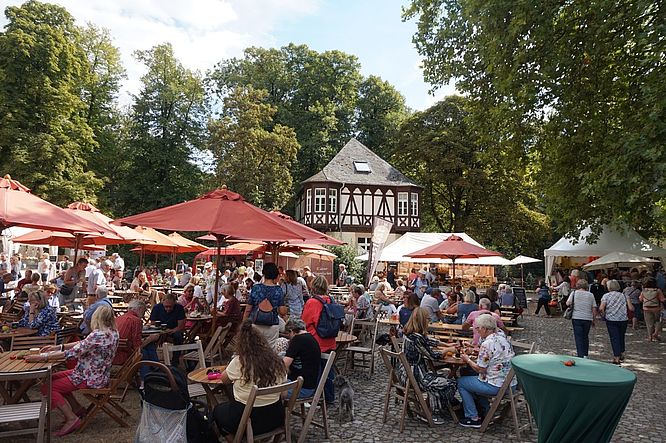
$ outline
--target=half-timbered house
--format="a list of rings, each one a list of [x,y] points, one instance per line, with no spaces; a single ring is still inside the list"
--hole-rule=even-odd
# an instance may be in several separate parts
[[[387,243],[392,242],[406,232],[420,231],[420,205],[422,188],[353,137],[320,172],[303,181],[297,197],[295,214],[298,221],[320,231],[324,232],[350,244],[358,247],[359,251],[366,251],[370,243],[374,215],[394,223]]]

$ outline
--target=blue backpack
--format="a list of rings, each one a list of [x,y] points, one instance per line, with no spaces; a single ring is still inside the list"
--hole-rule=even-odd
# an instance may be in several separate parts
[[[327,303],[319,296],[315,295],[314,298],[323,304],[318,324],[316,327],[317,335],[322,338],[332,338],[337,337],[339,331],[343,323],[345,316],[344,309],[341,305],[334,302],[332,298],[328,297],[331,301]]]

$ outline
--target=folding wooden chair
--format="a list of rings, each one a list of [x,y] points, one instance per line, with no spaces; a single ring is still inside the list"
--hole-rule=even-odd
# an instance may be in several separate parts
[[[45,369],[25,372],[0,374],[0,383],[11,382],[17,381],[22,382],[32,380],[46,384],[47,396],[41,396],[41,400],[37,402],[31,402],[12,404],[0,405],[0,423],[4,424],[18,422],[22,422],[36,420],[38,421],[37,427],[27,427],[23,425],[18,429],[8,431],[0,432],[0,441],[11,441],[5,438],[21,435],[32,434],[37,434],[35,442],[40,443],[45,441],[50,442],[51,438],[50,424],[51,410],[51,385],[52,373],[50,368]]]
[[[205,366],[207,364],[214,366],[216,360],[221,360],[222,352],[222,344],[224,341],[231,328],[232,324],[228,323],[227,325],[218,327],[209,341],[204,351]],[[183,360],[190,361],[199,361],[198,351],[196,350],[187,353],[183,355]]]
[[[201,342],[198,338],[194,343],[179,345],[175,345],[167,342],[162,345],[164,362],[166,366],[171,366],[171,359],[173,351],[194,351],[198,357],[195,361],[198,362],[195,369],[207,367],[206,366],[205,356]],[[195,397],[206,396],[206,392],[203,386],[199,383],[192,383],[187,386],[191,398]]]
[[[298,443],[303,443],[307,436],[310,425],[316,426],[324,429],[325,437],[327,440],[329,437],[329,429],[326,403],[323,394],[324,386],[335,361],[336,352],[333,351],[327,354],[322,352],[321,357],[326,363],[320,376],[319,382],[313,396],[296,400],[296,405],[300,407],[300,412],[298,408],[293,412],[294,416],[300,416],[303,422],[301,432],[299,436]],[[318,422],[314,421],[314,416],[317,410],[319,404],[322,415],[322,421]],[[305,412],[305,402],[310,403],[310,407],[307,414]]]
[[[74,326],[75,327],[63,327],[56,332],[56,344],[66,344],[72,342],[79,341],[80,337],[80,331],[78,327]]]
[[[128,383],[133,375],[131,372],[132,367],[141,360],[141,352],[137,348],[126,361],[118,372],[116,376],[110,379],[108,387],[95,389],[91,388],[87,388],[78,390],[83,396],[90,400],[90,405],[86,408],[87,412],[79,429],[79,433],[86,427],[92,418],[98,411],[103,411],[121,426],[125,428],[129,426],[123,417],[130,414],[117,402],[122,397],[117,394],[119,387],[122,383]]]
[[[410,402],[414,404],[416,408],[416,414],[424,417],[430,427],[435,427],[432,418],[432,413],[417,383],[403,352],[392,352],[385,348],[381,348],[380,353],[388,372],[388,382],[384,402],[383,419],[383,423],[387,423],[389,403],[392,397],[397,401],[402,403],[402,407],[400,417],[400,433],[404,432],[404,424],[405,416],[409,411],[411,416]],[[404,366],[408,377],[407,382],[403,384],[400,379],[397,371],[400,364]]]
[[[272,387],[260,388],[253,386],[244,409],[233,443],[242,443],[244,436],[247,442],[253,442],[271,439],[275,442],[280,441],[279,436],[284,435],[287,443],[291,443],[291,427],[290,423],[292,411],[303,383],[303,378],[299,376],[296,381],[286,383]],[[250,417],[256,398],[261,396],[285,393],[291,389],[291,397],[286,400],[281,400],[285,405],[285,416],[284,425],[270,432],[255,436],[253,434],[251,419]]]
[[[361,325],[361,332],[365,327],[369,332],[369,346],[349,346],[344,350],[347,354],[344,373],[347,373],[350,365],[352,370],[357,366],[365,369],[369,369],[371,377],[374,373],[375,351],[375,343],[378,327],[378,321],[355,320],[354,325],[357,326]],[[357,353],[362,356],[362,360],[359,364],[356,358]],[[369,357],[369,362],[366,362],[366,357]]]
[[[18,337],[12,337],[12,340],[10,349],[11,351],[22,350],[27,350],[31,348],[41,348],[45,346],[56,345],[56,335],[51,335],[49,336],[40,336]]]

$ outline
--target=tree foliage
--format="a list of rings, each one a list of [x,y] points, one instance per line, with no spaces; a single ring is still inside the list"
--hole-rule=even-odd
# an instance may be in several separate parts
[[[235,87],[224,99],[223,113],[219,119],[211,122],[209,126],[210,134],[209,148],[216,158],[216,181],[239,193],[254,204],[268,210],[279,209],[285,205],[291,196],[292,187],[291,166],[295,161],[299,147],[294,129],[272,122],[278,108],[266,102],[268,92],[248,87]]]
[[[95,200],[96,193],[103,183],[86,167],[96,145],[92,130],[85,118],[85,107],[82,98],[82,86],[88,82],[89,69],[86,55],[81,46],[81,37],[72,17],[64,8],[35,1],[29,1],[18,7],[9,7],[4,11],[8,21],[4,32],[0,34],[0,162],[3,171],[13,174],[15,178],[32,188],[34,192],[56,204],[65,205],[74,200]]]
[[[391,158],[393,164],[424,187],[422,195],[422,218],[425,229],[440,232],[465,232],[489,247],[495,247],[508,255],[542,250],[548,240],[548,219],[543,214],[527,208],[535,203],[524,190],[530,185],[522,182],[521,187],[513,186],[506,174],[495,174],[495,159],[488,155],[476,129],[469,124],[468,113],[469,100],[459,96],[450,96],[424,111],[416,113],[409,117],[400,128]]]
[[[145,51],[136,51],[135,56],[147,67],[147,72],[142,78],[142,88],[135,100],[132,112],[125,155],[129,158],[129,165],[119,184],[120,188],[116,197],[118,214],[144,211],[177,203],[197,196],[200,192],[203,179],[201,170],[191,162],[193,149],[203,147],[206,135],[205,125],[207,114],[204,86],[199,75],[185,68],[175,57],[170,44],[162,44]]]
[[[416,18],[419,26],[413,42],[424,59],[425,78],[437,86],[455,78],[458,88],[474,99],[476,120],[488,139],[496,140],[495,147],[508,161],[523,165],[532,160],[538,166],[533,168],[547,210],[557,222],[561,231],[575,234],[588,224],[598,231],[602,224],[630,225],[647,234],[664,234],[666,151],[666,58],[665,4],[646,0],[577,2],[544,1],[540,2],[519,2],[467,0],[413,0],[403,16],[407,19]]]

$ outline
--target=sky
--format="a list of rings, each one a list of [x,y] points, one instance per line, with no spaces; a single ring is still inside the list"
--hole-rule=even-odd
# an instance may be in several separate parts
[[[129,104],[131,95],[138,93],[144,68],[133,58],[133,51],[148,49],[160,43],[170,42],[179,60],[187,67],[204,73],[225,58],[242,56],[243,50],[248,46],[280,47],[290,43],[305,44],[318,51],[337,49],[358,57],[363,75],[376,75],[393,84],[406,98],[407,105],[414,110],[423,110],[445,96],[456,92],[452,84],[437,90],[434,96],[428,93],[431,87],[423,81],[420,58],[411,41],[417,25],[413,22],[404,23],[401,19],[401,9],[407,0],[121,0],[50,0],[65,7],[81,26],[88,22],[109,29],[115,44],[121,51],[123,64],[127,73],[120,99],[122,103]],[[22,4],[21,0],[0,0],[2,11],[8,6]],[[0,26],[4,27],[6,20],[2,13]]]

